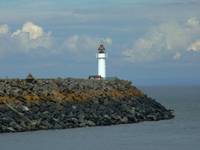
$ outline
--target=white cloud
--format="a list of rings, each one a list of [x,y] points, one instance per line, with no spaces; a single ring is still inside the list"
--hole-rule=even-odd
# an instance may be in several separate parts
[[[187,22],[185,24],[181,24],[177,22],[164,23],[152,29],[142,37],[134,42],[134,43],[131,48],[125,49],[122,53],[125,57],[125,58],[131,62],[135,62],[152,61],[162,59],[180,59],[183,53],[187,52],[188,45],[190,45],[194,38],[196,38],[200,33],[200,25],[199,21],[195,18],[189,18]],[[199,47],[198,43],[199,42],[195,43],[189,48],[196,52]]]
[[[195,52],[200,51],[200,40],[198,40],[194,42],[189,46],[188,51],[194,51]]]
[[[82,54],[82,52],[90,52],[96,50],[98,46],[101,42],[105,44],[107,46],[113,45],[112,44],[112,39],[108,37],[106,38],[100,38],[96,37],[86,36],[73,35],[73,36],[68,37],[64,43],[64,49],[69,52],[74,54],[78,54],[78,53]]]
[[[42,28],[42,27],[39,26],[32,23],[32,22],[28,22],[24,24],[22,28],[22,29],[17,30],[17,31],[12,34],[13,37],[17,36],[22,33],[26,33],[28,34],[30,39],[33,40],[37,39],[43,36],[44,32]]]
[[[0,34],[7,34],[9,32],[9,28],[8,25],[4,24],[2,25],[0,25]]]
[[[21,29],[18,29],[14,32],[13,33],[9,31],[9,29],[8,25],[4,24],[5,25],[0,25],[0,53],[3,54],[15,52],[29,53],[36,52],[38,53],[43,52],[46,50],[50,51],[51,49],[50,50],[52,43],[52,37],[50,32],[45,32],[42,27],[35,24],[31,22],[28,22],[24,24]]]
[[[12,34],[11,36],[16,42],[21,49],[22,50],[26,52],[28,52],[32,49],[41,48],[46,48],[46,49],[51,47],[52,41],[51,33],[49,32],[44,32],[43,28],[31,22],[26,22],[22,27],[22,29],[19,29],[13,33]]]

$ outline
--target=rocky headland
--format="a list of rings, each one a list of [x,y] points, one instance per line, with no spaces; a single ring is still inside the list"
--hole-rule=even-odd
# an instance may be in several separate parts
[[[131,81],[121,80],[114,80],[110,81],[106,80],[96,80],[65,78],[65,79],[60,78],[56,79],[0,79],[0,132],[16,132],[51,129],[60,129],[91,126],[98,126],[122,124],[133,123],[144,121],[155,121],[174,118],[174,116],[171,110],[167,109],[159,103],[154,100],[132,85]]]

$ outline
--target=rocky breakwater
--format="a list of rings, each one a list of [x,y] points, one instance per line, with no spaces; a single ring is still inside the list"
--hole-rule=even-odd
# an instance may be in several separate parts
[[[0,80],[0,132],[15,132],[48,129],[59,129],[80,127],[93,126],[113,125],[118,124],[135,123],[143,121],[156,121],[166,119],[170,119],[174,117],[171,111],[167,109],[152,98],[148,97],[135,87],[129,81],[121,80],[108,81],[104,80],[99,81],[95,80],[77,79],[67,78],[65,79],[8,79]]]

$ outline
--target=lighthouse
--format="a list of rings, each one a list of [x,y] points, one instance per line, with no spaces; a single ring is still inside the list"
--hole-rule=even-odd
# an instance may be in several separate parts
[[[98,75],[102,77],[104,80],[106,77],[106,55],[105,48],[103,44],[101,44],[98,49],[97,60],[98,58]]]

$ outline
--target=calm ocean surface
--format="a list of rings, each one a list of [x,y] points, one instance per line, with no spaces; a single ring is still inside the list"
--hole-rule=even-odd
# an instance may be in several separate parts
[[[145,122],[137,124],[122,125],[114,126],[102,127],[86,128],[72,129],[48,131],[42,131],[11,134],[0,134],[0,150],[148,150],[196,150],[200,150],[200,87],[145,87],[147,88],[142,88],[147,94],[155,98],[164,105],[175,110],[176,118],[171,120],[156,122]]]

